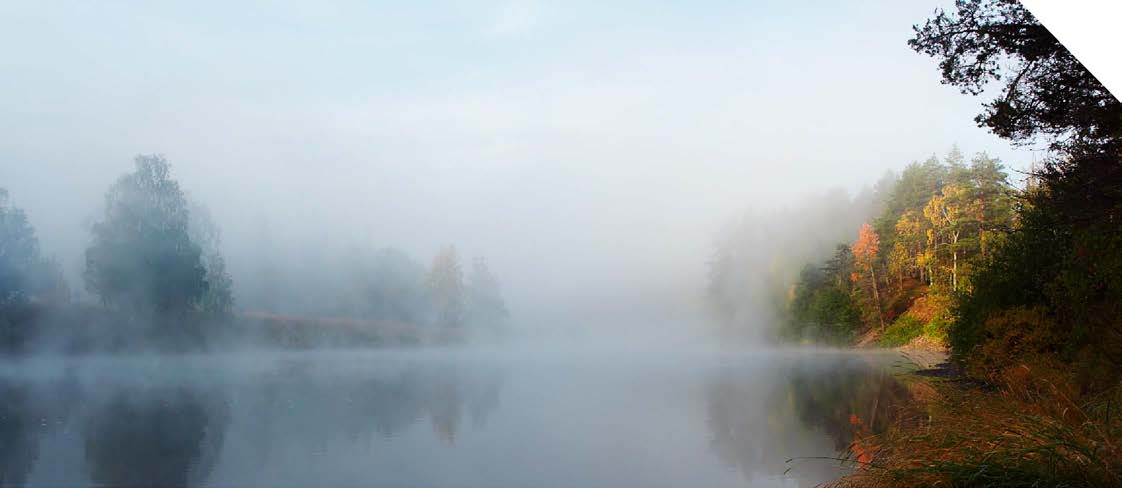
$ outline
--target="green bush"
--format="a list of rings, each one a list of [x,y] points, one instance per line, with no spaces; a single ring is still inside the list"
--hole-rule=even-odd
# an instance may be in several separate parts
[[[922,334],[927,337],[945,342],[947,338],[947,332],[951,324],[951,319],[942,316],[940,316],[933,319],[923,326]]]
[[[924,325],[922,321],[908,314],[903,314],[891,325],[889,326],[878,340],[879,345],[885,347],[895,347],[903,345],[915,338],[924,333]]]

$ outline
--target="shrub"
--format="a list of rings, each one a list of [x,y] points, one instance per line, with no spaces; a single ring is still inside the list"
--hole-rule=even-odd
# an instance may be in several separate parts
[[[922,321],[908,314],[903,314],[891,325],[886,329],[884,333],[878,340],[879,345],[885,347],[897,347],[905,344],[924,332],[924,325]]]
[[[947,338],[947,332],[951,324],[950,319],[944,316],[937,316],[929,321],[924,325],[922,333],[925,336],[945,343]]]

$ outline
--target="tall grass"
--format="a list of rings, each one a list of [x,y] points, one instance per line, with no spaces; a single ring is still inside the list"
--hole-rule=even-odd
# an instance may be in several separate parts
[[[1078,396],[1073,388],[1062,382],[1064,372],[1051,370],[1037,371],[1023,364],[1018,371],[1007,371],[994,381],[999,388],[989,390],[957,381],[932,380],[939,395],[929,402],[915,405],[892,429],[880,438],[872,461],[861,465],[856,474],[838,481],[835,486],[895,487],[901,486],[1022,487],[1026,486],[1069,487],[1122,486],[1122,452],[1118,444],[1122,437],[1122,422],[1119,413],[1119,388],[1088,398]]]

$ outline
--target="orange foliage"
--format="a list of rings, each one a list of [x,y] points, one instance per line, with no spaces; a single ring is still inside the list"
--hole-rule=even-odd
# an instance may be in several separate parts
[[[857,267],[862,270],[871,270],[872,266],[875,261],[880,245],[879,236],[867,222],[860,229],[858,238],[852,247]]]
[[[850,448],[855,460],[861,468],[867,466],[872,462],[875,448],[862,439],[868,430],[856,414],[851,414],[849,419],[851,424],[855,429],[855,437],[853,442],[851,443]]]

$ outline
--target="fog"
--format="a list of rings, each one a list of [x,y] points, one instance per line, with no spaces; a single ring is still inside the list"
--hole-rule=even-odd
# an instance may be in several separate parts
[[[830,3],[647,6],[593,2],[444,2],[402,5],[198,2],[177,7],[128,2],[112,4],[9,2],[0,7],[0,42],[5,75],[0,85],[0,183],[25,210],[46,255],[56,258],[74,290],[82,290],[83,254],[109,185],[130,168],[135,154],[162,153],[189,199],[208,208],[221,232],[221,245],[240,310],[261,309],[270,280],[262,267],[277,267],[281,276],[304,276],[308,290],[331,290],[347,252],[395,247],[425,266],[442,246],[454,244],[464,258],[485,257],[502,284],[512,319],[522,330],[554,335],[692,328],[701,320],[707,260],[727,223],[743,213],[769,214],[837,188],[854,196],[883,173],[951,146],[985,148],[1015,168],[1027,166],[1030,154],[1013,150],[970,122],[975,102],[938,83],[932,62],[909,51],[904,42],[934,6],[919,0],[846,6]]]
[[[841,351],[819,346],[854,311],[813,295],[823,327],[803,327],[789,310],[804,275],[847,291],[859,284],[851,245],[907,173],[931,185],[966,165],[961,149],[987,152],[1015,172],[1034,161],[1029,148],[1013,148],[971,123],[978,103],[939,83],[935,63],[907,48],[906,41],[939,2],[566,2],[449,0],[432,2],[0,2],[0,486],[163,486],[815,486],[851,472],[867,455],[862,442],[897,422],[912,391],[893,376],[912,361],[889,351]],[[977,169],[1004,185],[1001,163],[981,155]],[[872,316],[884,320],[874,274]],[[818,268],[849,258],[827,278]]]
[[[849,411],[835,405],[854,405],[872,429],[885,426],[907,390],[878,370],[893,357],[773,352],[756,356],[696,357],[686,362],[681,355],[594,356],[578,363],[557,355],[432,351],[416,353],[339,352],[273,356],[153,356],[88,360],[78,368],[53,359],[8,365],[0,375],[0,390],[5,396],[0,427],[0,471],[6,484],[86,486],[222,486],[485,485],[518,486],[549,481],[567,485],[678,486],[700,482],[708,486],[815,486],[849,471],[835,462],[790,458],[833,455],[866,427],[853,424]]]

